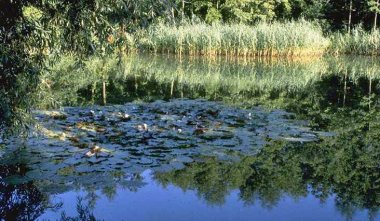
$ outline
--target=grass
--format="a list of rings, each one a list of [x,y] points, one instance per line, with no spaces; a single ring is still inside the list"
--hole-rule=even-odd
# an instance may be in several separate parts
[[[231,25],[225,24],[220,24],[208,25],[203,23],[197,24],[187,24],[179,26],[175,26],[160,24],[154,26],[148,29],[140,40],[138,44],[142,50],[158,53],[166,53],[182,55],[195,55],[216,56],[220,55],[231,56],[249,56],[254,57],[273,56],[290,57],[295,56],[318,55],[322,54],[328,46],[329,40],[324,37],[320,27],[310,22],[303,20],[298,21],[265,23],[260,23],[255,26],[251,26],[240,24],[235,24]]]

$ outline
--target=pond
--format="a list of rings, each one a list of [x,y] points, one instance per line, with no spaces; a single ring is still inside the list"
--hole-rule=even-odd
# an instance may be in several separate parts
[[[207,59],[196,57],[177,58],[172,56],[135,55],[126,57],[91,58],[87,61],[78,61],[75,57],[65,56],[54,63],[44,75],[35,96],[39,98],[32,115],[36,124],[27,137],[16,136],[0,141],[0,220],[380,220],[380,136],[379,81],[380,60],[371,58],[329,57],[290,60],[272,59],[231,59],[223,58]]]

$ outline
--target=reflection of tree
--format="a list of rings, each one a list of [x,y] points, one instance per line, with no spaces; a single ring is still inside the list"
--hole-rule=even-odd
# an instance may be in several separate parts
[[[61,215],[61,221],[94,221],[98,220],[91,211],[95,208],[97,201],[100,197],[96,191],[101,190],[101,193],[105,196],[111,201],[117,194],[117,190],[119,187],[123,189],[135,192],[144,185],[143,180],[143,176],[137,173],[126,174],[118,172],[114,172],[112,175],[113,179],[112,178],[113,182],[106,182],[104,183],[98,182],[97,185],[90,185],[82,186],[83,190],[85,193],[85,197],[78,197],[77,206],[77,211],[78,215],[74,217],[68,217],[64,211]]]
[[[43,213],[45,204],[44,203],[44,198],[41,192],[31,183],[16,185],[7,184],[1,180],[3,178],[12,175],[22,175],[23,171],[24,171],[22,166],[0,166],[0,215],[0,220],[35,220]]]
[[[7,220],[32,220],[36,219],[48,209],[56,210],[61,208],[62,202],[52,206],[46,194],[53,192],[56,194],[62,191],[68,191],[67,187],[63,189],[60,183],[55,183],[51,186],[46,186],[46,183],[34,183],[30,182],[23,184],[12,185],[8,183],[14,182],[18,183],[23,182],[27,168],[23,165],[17,165],[13,166],[0,166],[0,221]],[[140,174],[136,173],[127,174],[119,172],[115,172],[108,176],[104,175],[99,177],[98,182],[88,182],[77,177],[77,183],[70,188],[77,187],[81,189],[85,192],[85,196],[79,200],[77,205],[78,217],[72,217],[62,216],[62,220],[96,220],[90,211],[91,209],[95,208],[97,201],[100,197],[98,192],[100,189],[102,194],[111,200],[117,195],[117,188],[127,189],[130,191],[136,191],[144,185],[143,178]],[[6,178],[8,182],[2,180]],[[54,182],[54,176],[51,180]],[[46,195],[39,190],[42,190]]]
[[[97,220],[93,214],[90,209],[91,207],[90,205],[86,205],[83,203],[85,203],[83,199],[79,197],[77,201],[77,207],[76,207],[78,215],[76,216],[78,217],[68,217],[64,211],[61,215],[61,221],[95,221]]]
[[[141,174],[137,173],[131,173],[117,172],[115,171],[107,175],[105,174],[99,175],[98,173],[99,179],[96,179],[89,183],[81,179],[80,174],[77,179],[76,187],[77,186],[84,191],[85,195],[81,201],[86,200],[87,204],[90,209],[94,209],[96,205],[98,200],[103,196],[107,197],[107,199],[112,200],[117,196],[117,191],[119,188],[127,191],[136,192],[145,185],[144,178]],[[59,184],[56,184],[56,189],[59,190]]]
[[[379,166],[380,152],[379,131],[377,128],[377,133],[373,132],[354,131],[344,132],[333,138],[326,138],[323,142],[306,144],[292,144],[277,142],[267,146],[261,153],[253,157],[247,157],[236,163],[222,162],[212,158],[207,158],[200,162],[190,164],[185,169],[164,173],[155,173],[155,179],[163,185],[173,184],[185,190],[191,189],[196,190],[200,197],[213,204],[223,202],[227,194],[234,189],[239,189],[241,199],[247,203],[260,202],[263,206],[272,207],[286,194],[290,195],[295,198],[303,197],[310,193],[324,202],[331,194],[336,194],[336,206],[348,219],[358,209],[368,209],[373,215],[380,207],[380,175]]]

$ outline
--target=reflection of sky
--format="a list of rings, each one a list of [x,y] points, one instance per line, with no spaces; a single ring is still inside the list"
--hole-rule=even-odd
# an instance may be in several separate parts
[[[239,198],[239,191],[233,191],[226,199],[225,204],[218,206],[212,206],[201,200],[197,196],[195,191],[184,191],[177,187],[170,185],[164,188],[152,179],[151,172],[146,170],[142,175],[147,184],[135,192],[118,188],[116,196],[111,200],[99,191],[97,193],[100,197],[97,201],[94,211],[94,215],[99,219],[110,220],[125,220],[148,221],[162,220],[169,221],[207,221],[221,221],[228,220],[232,221],[247,220],[271,221],[275,220],[288,221],[333,221],[346,220],[335,207],[334,199],[331,197],[323,204],[317,199],[311,195],[303,198],[296,199],[286,196],[278,202],[277,206],[270,209],[262,207],[259,203],[246,206]],[[76,204],[78,196],[85,196],[84,191],[71,191],[66,193],[55,196],[53,201],[63,201],[63,208],[68,216],[76,216]],[[60,218],[60,211],[56,213],[48,211],[38,219],[43,220],[55,220]],[[361,211],[355,214],[354,220],[363,221],[368,219],[367,212]],[[374,220],[380,220],[379,216]]]

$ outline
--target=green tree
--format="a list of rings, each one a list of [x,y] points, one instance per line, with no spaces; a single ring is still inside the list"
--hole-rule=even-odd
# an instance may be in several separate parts
[[[105,56],[116,49],[125,50],[125,45],[133,44],[133,38],[127,33],[147,26],[158,18],[165,18],[172,15],[176,2],[171,0],[136,0],[78,0],[74,1],[62,0],[48,0],[44,1],[32,0],[1,0],[0,5],[0,115],[0,128],[11,126],[26,127],[24,116],[28,116],[24,112],[32,106],[33,94],[39,82],[39,77],[42,72],[47,71],[45,58],[64,53],[74,53],[83,57],[91,55]],[[31,79],[25,80],[17,80],[22,77]]]
[[[373,27],[374,31],[377,27],[377,23],[378,15],[380,12],[380,1],[378,0],[368,0],[368,7],[370,8],[368,8],[370,12],[374,13],[374,18]]]
[[[269,21],[274,19],[276,15],[274,10],[275,10],[276,5],[283,5],[288,11],[286,0],[281,1],[269,0],[202,0],[193,0],[188,3],[186,12],[188,16],[194,15],[199,17],[210,23],[217,21],[223,20],[225,22],[234,22],[251,23],[259,21],[265,20]]]
[[[276,3],[276,1],[272,0],[227,0],[223,6],[223,10],[225,15],[226,20],[231,21],[247,23],[251,23],[257,21],[269,21],[274,19],[276,15],[274,11]]]
[[[22,0],[4,0],[0,2],[0,101],[0,137],[5,127],[15,126],[18,128],[26,128],[27,126],[25,118],[26,114],[24,108],[30,105],[30,100],[31,96],[35,90],[38,82],[37,74],[43,62],[44,53],[43,49],[47,38],[47,33],[40,30],[44,28],[39,22],[40,16],[37,16],[38,10],[23,11],[24,5],[35,3],[34,1]],[[25,81],[19,81],[21,77]],[[33,19],[28,19],[28,16]]]

